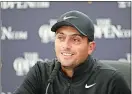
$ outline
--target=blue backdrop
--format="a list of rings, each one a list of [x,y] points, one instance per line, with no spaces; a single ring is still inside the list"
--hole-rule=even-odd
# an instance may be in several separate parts
[[[1,73],[2,79],[2,89],[3,93],[1,94],[12,94],[12,93],[20,84],[23,80],[24,76],[29,70],[36,62],[38,60],[40,60],[45,61],[49,59],[53,59],[55,57],[54,46],[54,34],[50,30],[51,27],[56,21],[59,16],[64,13],[71,10],[77,10],[85,13],[86,14],[93,20],[95,28],[95,35],[96,49],[94,53],[93,54],[97,59],[106,60],[113,60],[126,61],[130,62],[130,56],[131,58],[130,52],[131,22],[131,8],[130,2],[92,2],[88,1],[90,2],[1,2],[1,14],[2,24],[1,31],[2,29],[1,40],[1,47],[2,71],[2,75]]]

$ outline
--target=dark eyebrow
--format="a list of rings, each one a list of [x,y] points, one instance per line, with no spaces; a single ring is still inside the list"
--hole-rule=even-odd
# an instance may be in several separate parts
[[[57,35],[58,34],[65,34],[61,32],[56,32],[55,34]]]
[[[78,36],[83,37],[83,35],[77,34],[73,34],[69,36]],[[62,32],[56,32],[56,34],[63,34],[64,36],[64,33]]]
[[[85,36],[80,34],[72,34],[74,35],[70,35],[74,37],[78,36],[82,38],[86,37]]]
[[[70,36],[78,36],[82,37],[83,35],[78,34],[74,34]]]

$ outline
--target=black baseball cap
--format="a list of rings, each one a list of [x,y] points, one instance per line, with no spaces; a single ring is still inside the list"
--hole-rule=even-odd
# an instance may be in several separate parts
[[[52,26],[51,31],[56,32],[56,30],[62,26],[71,26],[77,29],[81,35],[87,36],[89,40],[89,41],[93,41],[94,39],[94,25],[91,19],[85,14],[81,12],[77,11],[70,11],[68,12],[67,12],[62,15],[61,16],[57,21],[57,23],[56,23]]]

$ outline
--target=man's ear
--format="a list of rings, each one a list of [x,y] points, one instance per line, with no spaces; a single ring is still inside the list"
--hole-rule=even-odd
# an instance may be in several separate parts
[[[96,45],[95,41],[91,41],[93,42],[89,42],[88,45],[88,54],[91,55],[95,49]]]

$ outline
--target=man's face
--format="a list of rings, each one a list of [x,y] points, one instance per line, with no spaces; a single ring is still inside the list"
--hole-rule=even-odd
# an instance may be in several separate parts
[[[88,54],[90,54],[91,53],[90,48],[90,44],[88,42],[88,38],[85,36],[80,35],[80,33],[74,28],[70,26],[63,26],[59,28],[56,32],[55,45],[55,49],[56,55],[61,64],[61,66],[65,67],[66,68],[75,68],[77,66],[81,63],[85,61],[88,56]]]

